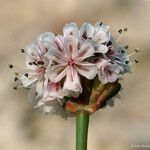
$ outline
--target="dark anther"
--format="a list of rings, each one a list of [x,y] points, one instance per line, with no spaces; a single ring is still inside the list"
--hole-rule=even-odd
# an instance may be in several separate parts
[[[8,68],[13,68],[13,65],[11,64],[7,65],[10,67]]]
[[[38,61],[37,64],[40,65],[44,65],[44,62],[42,61]]]
[[[29,61],[29,65],[32,65],[34,63],[30,62]]]
[[[130,61],[125,61],[126,64],[130,63],[128,62]]]
[[[18,90],[17,89],[16,85],[15,87],[13,87],[14,90]]]
[[[128,49],[129,46],[127,45],[126,44],[125,49]]]
[[[122,33],[122,29],[120,29],[117,31],[121,34]]]
[[[28,77],[28,73],[25,73],[24,76]]]
[[[123,50],[121,50],[122,55],[124,53],[126,52]]]
[[[127,32],[129,30],[126,28],[124,28],[124,32]]]
[[[21,53],[24,53],[25,52],[24,49],[21,49]]]
[[[107,44],[107,46],[113,45],[112,44],[112,42],[110,40]]]
[[[139,61],[135,59],[135,62],[136,64],[140,62]]]
[[[18,79],[16,76],[14,80],[17,81]]]
[[[36,62],[31,62],[35,65],[37,65]]]
[[[102,21],[99,25],[101,26],[103,24]]]
[[[87,39],[87,35],[86,31],[85,31],[82,36],[84,39]]]
[[[58,34],[58,33],[54,33],[56,37]]]
[[[137,48],[136,47],[135,52],[139,52],[139,49]]]

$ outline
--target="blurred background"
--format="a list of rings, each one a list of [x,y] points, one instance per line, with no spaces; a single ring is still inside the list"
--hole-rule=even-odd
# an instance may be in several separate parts
[[[128,27],[128,32],[121,37],[121,42],[129,46],[129,52],[133,51],[138,46],[142,51],[132,58],[134,63],[135,58],[139,60],[139,64],[133,66],[132,73],[125,75],[125,79],[121,82],[125,90],[121,94],[121,98],[115,101],[115,107],[108,107],[105,109],[100,110],[91,116],[89,132],[89,142],[88,144],[89,150],[128,150],[137,149],[132,145],[139,144],[150,144],[150,66],[150,38],[150,0],[77,0],[4,0],[0,0],[0,150],[66,150],[75,149],[75,118],[69,118],[67,121],[58,116],[52,115],[45,116],[34,110],[27,100],[27,91],[21,89],[17,91],[13,90],[14,83],[13,74],[8,68],[8,64],[12,63],[18,66],[24,65],[24,58],[20,52],[20,49],[23,48],[39,35],[41,33],[48,31],[59,33],[62,33],[62,28],[66,23],[75,22],[80,25],[84,22],[94,23],[99,21],[111,25],[111,30],[114,35],[116,35],[119,28]]]

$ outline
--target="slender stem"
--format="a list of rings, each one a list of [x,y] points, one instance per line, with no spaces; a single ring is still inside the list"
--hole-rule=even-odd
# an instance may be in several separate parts
[[[89,118],[89,114],[88,114],[85,112],[78,112],[76,118],[76,150],[87,150],[87,142],[88,132]]]

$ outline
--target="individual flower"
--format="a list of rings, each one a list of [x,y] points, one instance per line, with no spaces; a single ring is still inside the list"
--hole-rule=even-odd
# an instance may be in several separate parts
[[[48,32],[40,35],[39,35],[36,41],[30,44],[24,49],[26,54],[26,68],[25,70],[26,72],[20,76],[21,81],[24,87],[31,87],[36,85],[36,92],[40,95],[42,94],[43,90],[44,84],[47,84],[48,80],[47,76],[45,73],[46,68],[50,63],[51,60],[49,60],[45,57],[45,53],[46,53],[49,47],[54,36],[52,33]]]
[[[54,113],[56,108],[57,109],[58,109],[57,107],[59,102],[59,108],[60,106],[62,107],[64,100],[65,99],[63,99],[66,94],[62,89],[60,82],[56,83],[53,83],[49,81],[47,85],[44,87],[43,92],[43,96],[37,100],[37,106],[36,104],[35,108],[41,108],[41,110],[45,113]]]
[[[94,78],[95,77],[97,73],[97,69],[96,64],[90,63],[86,60],[88,58],[92,56],[93,56],[94,52],[93,46],[90,43],[86,42],[84,42],[81,46],[79,39],[73,36],[69,36],[64,38],[64,48],[61,50],[55,47],[51,47],[46,55],[48,58],[53,60],[54,63],[51,67],[50,65],[47,74],[49,75],[48,78],[49,78],[51,82],[55,82],[55,83],[60,81],[64,78],[65,78],[63,86],[64,89],[77,92],[80,93],[82,92],[82,88],[80,80],[80,75],[90,80]]]
[[[103,59],[104,58],[100,59],[97,63],[98,71],[98,75],[99,79],[103,84],[115,82],[119,77],[119,75],[121,71],[120,67],[118,67],[120,66],[114,63],[109,60]]]

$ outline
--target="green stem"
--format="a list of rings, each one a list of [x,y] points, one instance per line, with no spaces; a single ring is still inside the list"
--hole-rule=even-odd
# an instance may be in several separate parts
[[[88,114],[85,112],[78,112],[76,118],[76,150],[87,150],[87,142],[88,132],[89,118],[89,114]]]

